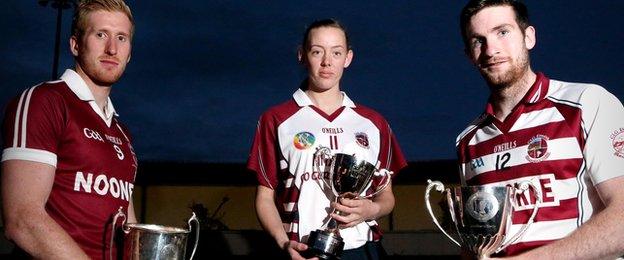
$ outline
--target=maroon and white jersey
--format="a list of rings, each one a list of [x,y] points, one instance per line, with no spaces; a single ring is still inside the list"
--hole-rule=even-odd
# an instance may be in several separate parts
[[[334,196],[329,188],[319,178],[325,174],[313,169],[314,153],[319,146],[331,148],[332,153],[343,153],[352,154],[373,164],[379,163],[381,168],[396,172],[407,165],[397,142],[388,124],[382,116],[371,109],[355,104],[343,93],[343,106],[331,115],[326,114],[314,106],[305,92],[300,89],[293,94],[293,99],[270,109],[261,116],[248,163],[248,168],[256,172],[259,183],[276,191],[278,209],[285,229],[291,240],[305,241],[311,231],[324,228],[331,212],[330,201],[334,201]],[[344,240],[346,249],[356,248],[371,240],[378,240],[382,234],[375,221],[361,223],[357,226],[339,230]],[[377,185],[381,179],[377,179],[373,186]]]
[[[514,255],[565,237],[585,222],[595,213],[604,208],[594,186],[609,179],[624,175],[624,108],[619,100],[600,86],[589,84],[572,83],[550,80],[539,72],[536,81],[526,95],[502,123],[494,117],[491,104],[487,105],[486,112],[476,120],[458,137],[457,146],[462,185],[515,185],[519,182],[529,180],[540,189],[543,202],[537,213],[535,220],[521,239],[507,248],[505,254]],[[516,197],[514,203],[513,223],[510,234],[515,234],[528,219],[537,199],[528,191]]]
[[[46,82],[28,89],[10,103],[6,112],[3,128],[4,136],[4,148],[1,161],[14,160],[25,160],[49,164],[56,168],[53,186],[46,205],[47,212],[74,240],[92,259],[102,259],[109,243],[111,218],[121,206],[126,213],[132,195],[137,167],[137,163],[127,130],[119,123],[110,99],[104,112],[97,106],[93,96],[87,85],[77,73],[72,70],[67,70],[59,81]]]

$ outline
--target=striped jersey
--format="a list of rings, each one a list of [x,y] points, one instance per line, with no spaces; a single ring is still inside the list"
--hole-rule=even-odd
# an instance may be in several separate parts
[[[565,237],[585,222],[595,213],[604,208],[594,186],[609,179],[624,175],[624,108],[616,97],[598,85],[565,82],[549,79],[539,72],[536,81],[524,97],[502,123],[494,117],[491,103],[487,105],[485,112],[465,129],[457,138],[457,149],[462,185],[515,185],[523,181],[530,181],[540,190],[543,203],[538,210],[535,221],[521,238],[505,250],[505,255],[515,255]],[[529,218],[537,198],[528,191],[515,197],[510,236],[516,233]]]
[[[379,163],[379,167],[396,172],[405,167],[406,163],[398,144],[388,124],[382,116],[371,109],[356,104],[343,93],[343,106],[329,116],[315,107],[305,92],[300,89],[293,94],[293,99],[271,108],[260,117],[248,163],[248,168],[256,172],[258,183],[275,190],[277,199],[276,204],[288,236],[292,240],[305,242],[311,231],[324,228],[331,212],[330,203],[334,198],[330,188],[326,187],[320,178],[326,175],[313,168],[314,153],[319,146],[330,148],[333,153],[355,154],[358,159],[363,159],[375,165]],[[357,248],[368,241],[379,240],[381,232],[375,221],[361,223],[356,226],[339,230],[345,242],[345,249]],[[373,190],[381,179],[376,179],[372,184]]]
[[[54,183],[45,206],[47,212],[73,239],[92,259],[102,259],[109,242],[110,232],[110,220],[121,206],[126,213],[132,194],[137,166],[137,161],[126,128],[119,123],[110,99],[104,112],[96,104],[91,92],[81,76],[72,70],[67,70],[58,81],[46,82],[28,89],[10,103],[6,111],[3,128],[4,146],[2,154],[2,161],[15,160],[24,160],[48,164],[55,167]]]

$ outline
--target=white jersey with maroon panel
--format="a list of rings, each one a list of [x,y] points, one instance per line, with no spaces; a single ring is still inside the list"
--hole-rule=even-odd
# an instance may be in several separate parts
[[[550,80],[540,73],[531,89],[503,123],[493,117],[491,104],[487,105],[486,112],[476,120],[458,137],[457,146],[462,185],[514,185],[521,181],[530,180],[541,189],[543,202],[533,224],[519,241],[507,248],[505,254],[514,255],[565,237],[590,218],[594,212],[604,207],[596,193],[594,186],[603,181],[624,175],[624,109],[618,99],[598,85],[572,83]],[[515,199],[512,235],[527,221],[536,199],[527,192]]]
[[[102,245],[109,246],[105,236],[110,233],[110,220],[120,206],[127,210],[132,195],[137,167],[137,163],[127,130],[117,120],[112,103],[108,100],[107,108],[104,112],[96,105],[92,94],[80,76],[72,70],[67,70],[59,81],[43,83],[26,90],[8,106],[4,123],[4,148],[1,161],[14,160],[24,160],[45,163],[56,167],[54,183],[46,205],[47,212],[81,247],[91,258],[98,259],[103,257],[104,249]]]
[[[276,190],[280,214],[286,230],[291,240],[304,241],[311,231],[324,228],[330,213],[330,201],[335,198],[320,179],[322,175],[313,168],[314,153],[319,146],[329,147],[333,153],[342,153],[353,154],[374,164],[379,163],[380,167],[396,172],[403,168],[406,164],[397,142],[388,125],[381,115],[370,109],[354,104],[343,92],[343,106],[331,115],[327,115],[315,107],[304,91],[299,89],[293,95],[294,99],[270,109],[261,116],[247,167],[257,173],[257,177],[260,184]],[[345,249],[357,248],[367,242],[380,239],[381,233],[375,221],[361,223],[354,227],[340,230],[345,242]]]

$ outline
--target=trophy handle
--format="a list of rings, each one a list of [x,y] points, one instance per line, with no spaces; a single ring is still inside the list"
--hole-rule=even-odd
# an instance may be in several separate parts
[[[326,161],[326,160],[331,158],[331,152],[330,148],[322,146],[319,146],[314,154],[313,166],[313,170],[315,170],[321,175],[322,175],[320,179],[321,179],[326,186],[327,187],[331,188],[332,187],[330,183],[324,178],[324,171],[322,170],[321,169],[319,165],[321,160]],[[331,169],[329,174],[330,174],[329,178],[331,182],[331,180],[333,176]],[[334,193],[337,197],[339,195],[334,192]],[[332,191],[333,193],[333,188]]]
[[[426,189],[425,198],[425,204],[428,211],[434,223],[443,233],[445,235],[450,239],[456,244],[461,247],[461,244],[456,240],[449,235],[441,226],[437,220],[437,219],[433,213],[432,210],[430,203],[430,193],[431,189],[435,188],[435,190],[441,193],[444,192],[445,188],[443,184],[441,182],[428,180],[428,185]]]
[[[123,218],[122,224],[122,230],[126,220],[126,216],[123,212],[123,207],[119,207],[118,211],[113,218],[111,230],[111,237],[109,247],[109,252],[110,260],[113,260],[113,249],[116,223],[120,217]]]
[[[382,169],[376,172],[383,176],[381,177],[383,178],[375,191],[371,194],[360,197],[361,198],[371,198],[378,194],[387,188],[388,186],[391,182],[391,175],[394,173],[391,171],[386,170],[388,169]]]
[[[196,251],[198,245],[200,232],[200,224],[197,218],[195,213],[193,211],[192,216],[188,221],[189,229],[190,232],[191,230],[191,224],[194,223],[195,223],[196,227],[196,233],[194,247],[191,255],[189,259],[190,260],[192,260]]]
[[[541,191],[537,189],[537,187],[530,181],[524,181],[519,184],[519,188],[515,189],[514,196],[515,198],[515,195],[524,193],[527,190],[529,190],[529,187],[533,188],[533,192],[536,198],[536,202],[532,213],[529,219],[517,233],[511,238],[507,242],[503,242],[500,247],[496,250],[496,254],[497,253],[504,249],[511,244],[517,241],[525,233],[528,228],[533,222],[539,207],[541,206],[542,200]]]

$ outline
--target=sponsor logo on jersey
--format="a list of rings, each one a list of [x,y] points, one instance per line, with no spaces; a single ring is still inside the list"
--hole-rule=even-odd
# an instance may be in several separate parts
[[[333,134],[339,134],[344,132],[342,128],[322,128],[322,133]]]
[[[494,146],[494,153],[497,153],[516,148],[517,145],[515,140],[513,141],[512,141],[500,144]]]
[[[122,139],[118,137],[110,136],[106,134],[105,135],[106,139],[112,143],[118,145],[122,145]]]
[[[356,143],[360,146],[367,149],[369,148],[369,142],[367,134],[362,132],[357,132],[359,133],[355,133]]]
[[[528,142],[526,159],[531,162],[535,163],[540,162],[548,158],[550,154],[548,151],[548,142],[549,138],[544,135],[536,135],[535,137],[531,138],[529,142]]]
[[[297,134],[296,134],[294,138],[293,143],[296,148],[300,150],[304,150],[309,148],[313,145],[315,141],[315,137],[312,133],[306,132],[301,132]]]
[[[104,142],[104,140],[101,135],[101,134],[94,130],[92,130],[88,128],[84,128],[83,131],[84,134],[87,138],[96,140],[102,142]]]
[[[95,176],[91,173],[83,174],[83,172],[78,171],[75,176],[74,191],[81,191],[87,193],[95,193],[102,196],[110,196],[127,201],[131,198],[134,185],[131,183],[111,177],[110,178],[106,175],[102,174]]]
[[[495,196],[489,193],[480,191],[475,193],[469,197],[466,206],[468,213],[475,219],[481,222],[485,222],[493,218],[497,213],[499,209],[499,205],[498,201]]]
[[[567,189],[571,188],[556,184],[557,181],[554,174],[549,173],[535,176],[531,176],[514,179],[509,181],[515,188],[519,188],[519,183],[530,181],[538,190],[537,194],[541,196],[542,202],[539,208],[548,207],[556,207],[560,205],[560,198],[556,196],[558,190]],[[514,204],[514,208],[516,211],[532,209],[534,208],[537,200],[532,191],[533,187],[528,188],[530,189],[515,195]],[[575,186],[573,189],[577,189]]]
[[[615,151],[614,155],[618,156],[619,157],[624,158],[624,128],[621,128],[617,130],[611,135],[612,144]]]

